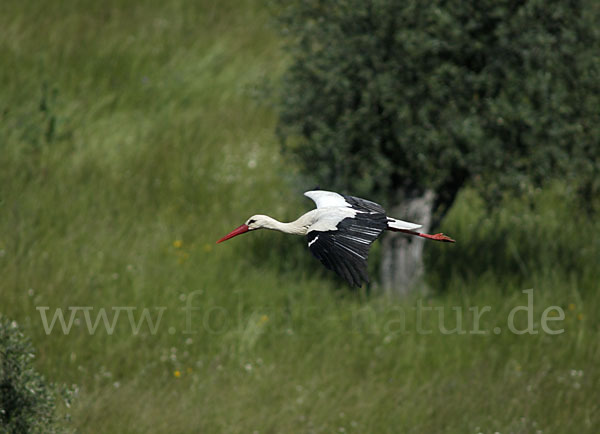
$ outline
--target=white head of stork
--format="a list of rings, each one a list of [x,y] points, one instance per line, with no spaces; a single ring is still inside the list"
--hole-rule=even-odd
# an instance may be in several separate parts
[[[440,233],[433,235],[416,232],[420,225],[400,220],[387,216],[384,209],[377,203],[351,196],[342,195],[334,192],[316,190],[303,193],[315,202],[317,208],[306,213],[293,222],[284,223],[265,215],[254,215],[243,224],[216,242],[220,243],[243,233],[263,228],[298,235],[306,235],[309,249],[327,268],[334,271],[352,285],[360,287],[364,282],[368,283],[367,262],[370,245],[386,230],[404,233],[442,242],[455,242],[454,240]]]

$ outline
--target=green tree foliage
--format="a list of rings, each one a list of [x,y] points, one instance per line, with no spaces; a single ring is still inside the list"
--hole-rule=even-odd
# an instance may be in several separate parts
[[[21,332],[17,324],[8,320],[0,315],[0,433],[52,433],[60,431],[55,414],[56,402],[55,387],[47,382],[32,366],[34,355],[33,348],[30,342]],[[71,392],[65,391],[65,397]]]
[[[280,20],[292,61],[283,79],[279,129],[286,150],[298,160],[304,172],[325,186],[395,204],[407,196],[431,188],[437,193],[436,210],[447,209],[464,183],[472,179],[492,199],[510,187],[537,186],[556,176],[583,180],[588,192],[597,191],[600,130],[600,39],[597,3],[592,0],[479,0],[475,1],[359,0],[326,1],[302,0],[281,3]]]

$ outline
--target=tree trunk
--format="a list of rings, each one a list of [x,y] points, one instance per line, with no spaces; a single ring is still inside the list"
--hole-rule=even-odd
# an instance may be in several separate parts
[[[416,289],[421,282],[424,274],[423,250],[425,239],[400,233],[387,232],[383,239],[381,270],[381,280],[384,291],[400,295],[405,295]],[[427,190],[421,195],[404,199],[401,204],[388,212],[389,216],[423,225],[419,232],[429,232],[432,222],[432,216],[435,194],[432,190]]]

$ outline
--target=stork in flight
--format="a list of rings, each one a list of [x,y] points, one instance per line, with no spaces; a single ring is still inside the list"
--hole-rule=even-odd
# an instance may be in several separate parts
[[[420,225],[400,220],[387,216],[384,209],[378,204],[364,199],[321,190],[304,192],[303,194],[315,202],[317,208],[306,213],[293,222],[283,223],[265,215],[253,215],[242,225],[218,241],[220,243],[243,233],[263,228],[307,237],[308,246],[313,255],[329,269],[334,271],[351,285],[361,287],[364,282],[368,283],[367,262],[370,245],[386,230],[404,233],[438,241],[455,243],[453,239],[441,233],[433,235],[416,232]]]

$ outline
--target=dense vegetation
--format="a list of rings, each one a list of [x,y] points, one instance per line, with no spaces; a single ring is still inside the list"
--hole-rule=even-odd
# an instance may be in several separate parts
[[[567,176],[572,183],[579,178],[582,185],[596,185],[600,167],[600,155],[596,144],[600,139],[600,34],[596,1],[487,0],[475,1],[347,0],[336,2],[298,0],[282,2],[281,24],[293,59],[283,79],[280,128],[288,148],[309,177],[338,190],[346,190],[382,201],[387,206],[396,205],[404,199],[421,195],[427,188],[436,192],[437,211],[447,210],[462,187],[472,181],[486,196],[498,200],[508,188],[517,190]]]
[[[23,335],[17,323],[0,315],[0,425],[2,432],[19,433],[49,433],[62,432],[63,428],[59,423],[55,410],[58,397],[64,395],[67,408],[70,404],[70,399],[75,390],[61,389],[46,380],[32,365],[35,354],[34,350],[27,337]]]
[[[508,200],[500,210],[490,214],[481,198],[471,189],[460,194],[442,228],[460,241],[452,251],[433,245],[428,254],[431,295],[402,301],[351,291],[309,256],[303,239],[274,233],[254,233],[215,247],[214,241],[255,213],[265,212],[285,221],[313,206],[299,194],[306,187],[293,179],[278,152],[274,115],[269,106],[257,104],[260,84],[280,74],[285,62],[265,6],[257,1],[153,1],[136,4],[126,0],[45,2],[6,0],[0,7],[0,292],[0,312],[17,321],[38,349],[34,367],[52,382],[77,385],[80,394],[69,410],[72,428],[81,432],[522,432],[594,432],[599,423],[600,379],[596,365],[600,356],[598,274],[595,260],[600,256],[599,222],[576,209],[571,187],[561,184]],[[534,288],[534,326],[540,330],[542,313],[548,306],[559,305],[564,311],[563,334],[511,334],[504,327],[513,307],[527,304],[527,288]],[[462,308],[466,331],[474,325],[468,307],[489,305],[492,310],[481,318],[481,329],[502,328],[502,334],[442,334],[436,312],[426,313],[420,326],[432,334],[417,333],[418,320],[413,312],[419,306],[446,308],[446,329],[454,328],[454,308]],[[69,307],[91,307],[77,312],[70,334],[63,334],[59,323],[46,335],[42,312],[51,320],[56,308],[62,308],[68,324]],[[101,307],[114,319],[115,307],[136,309],[122,310],[112,334],[101,325],[90,335],[85,312],[94,320]],[[136,335],[129,324],[129,311],[137,321],[145,307],[156,324],[159,311],[154,307],[166,307],[154,334],[144,323]],[[525,315],[518,314],[518,327],[527,327]],[[407,313],[403,333],[399,321],[401,311]],[[181,310],[188,303],[199,310]]]
[[[327,2],[316,0],[281,1],[280,25],[291,59],[280,90],[280,120],[278,124],[286,152],[296,160],[305,177],[324,187],[379,200],[389,212],[402,214],[405,220],[422,222],[425,232],[438,225],[462,188],[468,185],[484,195],[491,209],[509,192],[523,192],[557,179],[566,180],[586,205],[598,192],[600,169],[600,110],[600,14],[595,1],[485,0],[480,1],[354,0]],[[423,241],[388,237],[383,244],[380,283],[388,290],[403,293],[417,288],[421,281]]]

